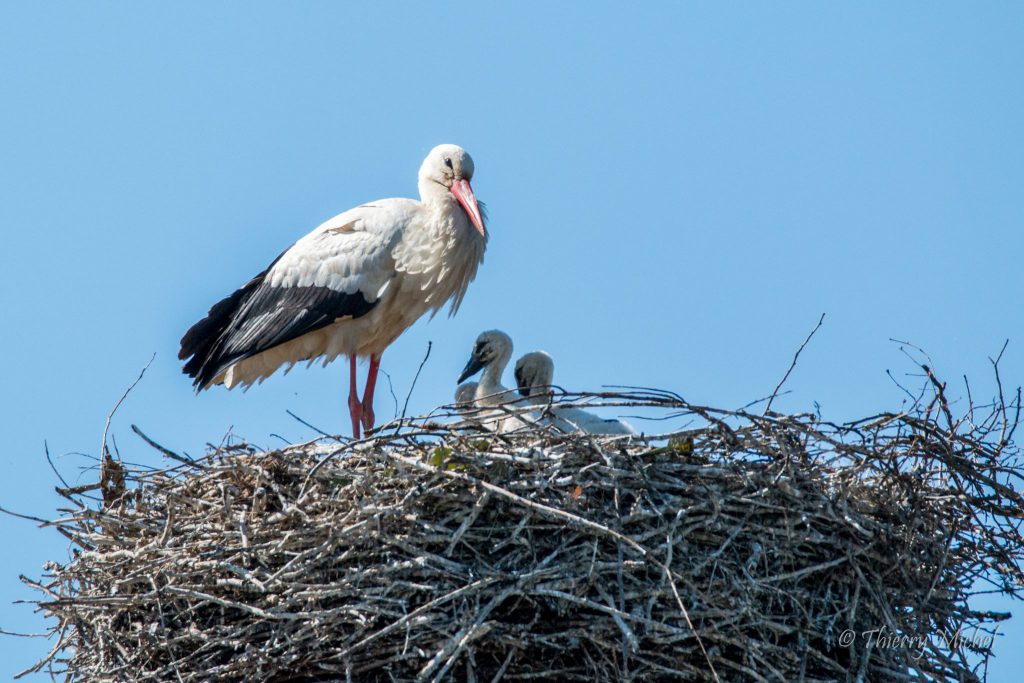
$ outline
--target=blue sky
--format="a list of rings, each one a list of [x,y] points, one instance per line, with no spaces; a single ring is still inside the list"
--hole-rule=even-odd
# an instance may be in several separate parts
[[[818,400],[825,416],[844,420],[900,406],[902,394],[885,374],[914,371],[890,337],[924,346],[958,395],[966,373],[976,394],[992,392],[989,358],[1011,339],[1002,369],[1008,385],[1024,381],[1024,321],[1020,312],[1024,169],[1024,8],[1007,3],[558,4],[253,4],[7,3],[0,10],[0,192],[3,386],[0,403],[5,439],[0,506],[49,517],[60,503],[43,449],[45,441],[66,478],[92,481],[78,452],[95,455],[109,409],[155,352],[154,363],[114,419],[111,431],[127,460],[157,461],[128,428],[133,422],[168,447],[197,454],[229,430],[268,447],[311,435],[286,409],[327,430],[348,430],[344,364],[291,372],[244,394],[217,389],[196,398],[176,359],[178,338],[212,303],[264,268],[282,249],[324,219],[361,202],[387,196],[415,196],[418,163],[434,144],[454,141],[476,160],[475,192],[490,208],[491,240],[484,265],[458,317],[418,323],[385,354],[383,366],[403,399],[429,340],[435,345],[409,406],[420,412],[447,401],[477,332],[497,326],[513,335],[518,353],[542,347],[555,356],[557,382],[573,390],[625,383],[664,387],[699,402],[736,407],[770,392],[822,311],[827,321],[801,359],[777,408],[803,411]],[[68,554],[57,535],[0,515],[0,629],[40,631],[43,623],[16,600],[32,597],[16,575],[38,576],[43,561]],[[1024,626],[1003,626],[991,680],[1008,680],[1024,663]],[[50,647],[43,641],[0,638],[0,679],[26,667]],[[386,383],[378,394],[377,416],[393,414]],[[1020,605],[994,599],[985,605],[1021,612]]]

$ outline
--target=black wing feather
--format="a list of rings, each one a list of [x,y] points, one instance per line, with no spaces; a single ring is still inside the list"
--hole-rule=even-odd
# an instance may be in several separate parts
[[[232,317],[242,303],[263,280],[266,270],[241,288],[211,307],[206,317],[193,325],[180,340],[179,360],[191,357],[182,370],[191,377],[197,378],[207,360],[212,355],[214,347],[232,321]]]
[[[367,301],[361,292],[347,293],[320,286],[288,287],[274,287],[265,282],[265,271],[228,297],[213,306],[207,317],[195,324],[182,338],[179,359],[192,358],[184,365],[183,372],[193,378],[196,388],[203,388],[232,364],[331,324],[340,318],[348,317],[357,318],[369,312],[377,303]]]

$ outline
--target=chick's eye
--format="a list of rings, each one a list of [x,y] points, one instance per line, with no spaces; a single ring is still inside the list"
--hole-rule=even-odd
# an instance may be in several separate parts
[[[450,169],[453,169],[453,165],[451,159],[446,157],[444,160],[445,165]]]

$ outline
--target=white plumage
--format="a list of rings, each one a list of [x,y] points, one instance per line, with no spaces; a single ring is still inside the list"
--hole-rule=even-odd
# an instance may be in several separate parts
[[[636,434],[635,430],[626,422],[616,419],[607,419],[578,408],[556,406],[550,405],[553,394],[552,386],[554,369],[553,361],[549,354],[542,351],[536,351],[523,355],[515,364],[515,375],[519,393],[527,398],[528,403],[539,407],[546,406],[541,412],[543,420],[563,432],[575,432],[579,431],[595,434]]]
[[[476,386],[472,404],[476,409],[484,409],[474,416],[477,421],[500,432],[513,431],[532,421],[530,415],[512,414],[515,408],[523,406],[523,402],[514,389],[507,388],[502,383],[502,376],[512,354],[513,342],[507,334],[499,330],[490,330],[481,333],[476,339],[470,358],[457,381],[461,383],[482,370],[482,374]]]
[[[487,239],[483,216],[469,183],[475,169],[470,155],[456,145],[441,145],[432,149],[419,170],[420,200],[396,198],[367,203],[333,217],[296,242],[265,271],[211,309],[207,317],[192,327],[182,339],[180,358],[190,358],[184,367],[199,389],[222,383],[229,388],[260,382],[281,367],[321,359],[325,365],[341,354],[350,356],[350,407],[354,434],[358,439],[360,423],[368,430],[373,426],[372,398],[381,354],[399,335],[427,311],[434,315],[450,301],[450,314],[456,313],[483,257]],[[355,358],[369,356],[370,366],[363,401],[358,400],[355,383]]]
[[[457,386],[454,396],[454,407],[461,412],[466,413],[472,412],[475,407],[475,400],[478,382],[465,382]]]

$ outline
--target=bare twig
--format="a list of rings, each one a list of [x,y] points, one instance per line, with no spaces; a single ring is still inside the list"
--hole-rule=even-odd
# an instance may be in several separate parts
[[[822,325],[826,314],[822,313],[816,325],[807,336],[795,353],[790,365],[783,377],[773,391],[764,409],[764,415],[768,415],[770,411],[772,404],[784,384],[795,367],[797,363],[799,356],[815,334]]]
[[[329,436],[329,434],[323,430],[313,425],[301,418],[290,410],[284,411],[291,417],[300,423],[314,431],[322,436]]]
[[[142,439],[150,446],[157,450],[165,456],[182,463],[189,464],[195,463],[192,459],[178,454],[164,447],[142,432],[136,425],[132,424],[131,427],[132,431]]]
[[[109,455],[107,447],[107,435],[113,417],[117,410],[128,395],[141,380],[155,358],[155,352],[150,359],[140,372],[138,376],[132,384],[128,387],[117,401],[107,417],[103,431],[100,458]]]
[[[402,412],[398,421],[398,425],[401,425],[406,416],[409,402],[416,385],[421,372],[430,355],[432,347],[432,341],[428,341],[426,352],[418,367],[418,368],[403,404]]]
[[[46,525],[51,523],[50,521],[37,517],[20,513],[17,513],[2,507],[0,507],[0,513],[6,514],[18,518],[30,521],[36,522],[42,525]]]

